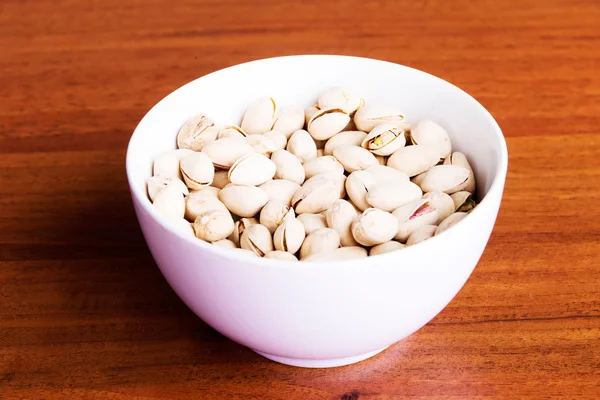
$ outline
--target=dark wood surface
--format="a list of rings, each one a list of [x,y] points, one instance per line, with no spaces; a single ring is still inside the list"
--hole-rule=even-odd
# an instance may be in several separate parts
[[[600,4],[597,0],[478,1],[272,1],[147,1],[5,0],[0,4],[0,399],[275,399],[532,398],[600,398]],[[304,53],[329,53],[374,57],[413,66],[442,77],[469,92],[494,114],[507,138],[511,158],[504,200],[491,241],[471,278],[451,304],[423,329],[372,359],[356,365],[328,370],[299,369],[270,362],[219,335],[192,314],[169,288],[147,251],[132,211],[124,171],[125,146],[137,122],[152,105],[180,85],[217,69],[257,58]]]

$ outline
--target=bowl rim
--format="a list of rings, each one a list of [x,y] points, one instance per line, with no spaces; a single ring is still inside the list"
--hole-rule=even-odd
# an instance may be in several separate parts
[[[165,96],[147,111],[137,124],[129,140],[126,152],[126,172],[132,200],[138,200],[139,205],[165,230],[196,247],[211,252],[232,262],[251,263],[266,268],[334,268],[339,267],[344,268],[365,266],[372,267],[364,258],[345,260],[305,262],[299,262],[259,257],[253,257],[216,246],[179,231],[167,223],[167,219],[159,214],[153,207],[145,191],[138,190],[134,185],[131,177],[134,163],[131,153],[131,149],[134,145],[142,124],[159,106],[199,80],[208,78],[229,70],[238,69],[251,65],[274,62],[285,59],[334,59],[359,60],[392,65],[396,68],[405,69],[424,75],[443,84],[448,85],[460,93],[484,115],[493,129],[499,156],[493,181],[487,193],[477,206],[461,221],[456,225],[461,225],[475,219],[468,217],[485,212],[485,207],[480,207],[491,202],[490,195],[496,193],[501,198],[508,168],[508,151],[505,138],[500,127],[489,111],[471,95],[455,85],[439,77],[424,71],[405,65],[379,59],[344,55],[322,54],[300,54],[298,55],[277,56],[253,60],[233,65],[216,70],[187,82]],[[377,258],[384,264],[386,258],[396,260],[399,254],[406,254],[406,256],[427,246],[434,246],[453,230],[449,229],[437,235],[414,245],[403,248],[401,252],[390,252],[368,257],[368,259]]]

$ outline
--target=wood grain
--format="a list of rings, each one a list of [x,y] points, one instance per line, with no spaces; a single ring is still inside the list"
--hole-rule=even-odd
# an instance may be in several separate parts
[[[0,10],[0,399],[280,399],[531,398],[600,399],[600,3],[594,0],[460,1],[326,1],[278,2],[265,0],[146,1],[4,0]],[[192,314],[168,287],[147,251],[131,208],[124,171],[125,147],[133,129],[149,107],[180,85],[216,69],[259,58],[302,53],[330,53],[374,57],[413,66],[442,77],[469,92],[493,113],[507,136],[510,158],[504,201],[491,241],[471,278],[450,305],[423,329],[372,359],[356,365],[328,370],[306,370],[275,364],[220,336]]]

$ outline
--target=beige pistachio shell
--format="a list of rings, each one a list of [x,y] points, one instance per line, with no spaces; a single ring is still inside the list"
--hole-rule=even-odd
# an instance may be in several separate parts
[[[269,156],[277,149],[277,146],[266,136],[262,134],[254,134],[252,135],[248,135],[245,139],[248,144],[252,147],[255,152]]]
[[[248,134],[261,134],[271,130],[275,122],[279,116],[279,111],[276,100],[271,97],[264,97],[257,100],[253,103],[250,106],[246,111],[242,119],[241,128]]]
[[[163,190],[169,187],[175,188],[184,195],[188,195],[189,191],[184,182],[175,177],[157,175],[147,179],[147,190],[151,201],[154,201],[158,193]]]
[[[317,103],[320,109],[339,108],[348,114],[352,114],[364,104],[364,100],[360,96],[346,88],[335,86],[322,93],[319,97]]]
[[[279,201],[269,201],[262,209],[260,213],[260,224],[264,225],[268,229],[271,234],[273,234],[279,225],[286,219],[291,218],[295,218],[295,212],[290,206],[283,203]]]
[[[402,249],[406,247],[405,245],[399,242],[395,241],[388,241],[372,247],[369,251],[369,256],[373,256],[377,255],[391,252]]]
[[[296,213],[297,214],[312,213],[319,213],[327,209],[339,198],[340,190],[340,182],[333,179],[322,179],[321,175],[318,175],[306,181],[304,185],[296,192],[292,198],[292,205]],[[314,184],[314,178],[319,178],[319,184]]]
[[[228,178],[230,182],[239,185],[258,186],[270,180],[274,177],[277,168],[275,163],[263,154],[257,153],[252,153],[241,157],[233,164],[228,173]]]
[[[429,200],[430,204],[437,210],[438,214],[438,218],[434,224],[437,225],[443,220],[455,212],[454,203],[452,198],[447,194],[443,192],[435,191],[437,192],[429,192],[424,195],[423,198]]]
[[[156,195],[153,202],[153,206],[156,211],[164,217],[171,218],[183,219],[185,212],[185,201],[184,196],[180,189],[175,186],[171,185],[159,191]]]
[[[237,248],[236,244],[232,241],[228,239],[222,239],[211,243],[213,244],[211,245],[228,249],[235,249]]]
[[[302,260],[312,255],[336,249],[340,247],[340,238],[337,232],[330,228],[322,228],[317,230],[316,230],[307,236],[304,241],[300,250],[300,259]]]
[[[156,176],[158,175],[166,177],[172,177],[182,179],[180,168],[180,160],[178,156],[171,151],[162,154],[156,158],[153,164],[153,175]]]
[[[307,125],[307,129],[311,136],[316,140],[327,140],[344,129],[350,120],[350,116],[340,108],[329,108],[325,109],[321,109],[312,116]]]
[[[214,178],[214,167],[212,161],[205,153],[199,152],[195,152],[187,155],[181,159],[180,167],[183,178],[188,187],[193,190],[197,190],[203,187],[208,186],[211,184]]]
[[[467,213],[471,211],[476,206],[476,202],[475,202],[471,193],[466,191],[461,191],[454,193],[450,196],[453,203],[453,211],[459,212],[463,212]]]
[[[351,227],[352,223],[358,216],[357,211],[351,203],[342,199],[338,199],[323,213],[327,222],[327,226],[337,232],[340,238],[341,246],[355,246],[358,244],[352,236]]]
[[[218,189],[221,189],[231,183],[229,180],[228,175],[228,170],[216,170],[214,173],[213,181],[211,185],[212,186]]]
[[[185,156],[194,152],[193,150],[182,148],[183,149],[178,149],[172,150],[169,152],[168,153],[173,155],[180,161]]]
[[[436,231],[437,227],[436,225],[424,225],[412,232],[409,236],[406,242],[406,246],[411,246],[418,243],[430,238],[433,237]]]
[[[424,225],[435,224],[438,218],[437,210],[433,207],[428,199],[419,199],[402,206],[393,211],[392,215],[397,219],[397,232],[394,239],[404,243],[413,231]]]
[[[368,208],[353,222],[351,228],[354,239],[363,246],[374,246],[391,240],[397,232],[398,227],[396,218],[390,213],[374,208]]]
[[[363,211],[370,207],[366,197],[369,191],[376,186],[376,178],[370,173],[366,171],[356,171],[350,174],[347,179],[345,185],[348,197],[359,210]]]
[[[292,134],[287,143],[286,150],[294,155],[303,163],[308,160],[313,159],[317,157],[317,150],[316,145],[312,137],[307,131],[303,130],[297,130]]]
[[[253,251],[257,256],[262,257],[267,253],[274,250],[272,236],[268,229],[264,226],[260,224],[252,224],[245,229],[240,238],[240,244],[241,248]]]
[[[198,216],[194,222],[194,229],[196,237],[205,241],[212,242],[227,238],[233,231],[234,227],[234,222],[231,214],[227,211],[220,210],[212,210]]]
[[[410,135],[412,143],[425,146],[434,150],[437,151],[439,159],[445,159],[451,152],[452,148],[449,136],[446,130],[436,123],[430,120],[420,120],[418,123],[411,127]]]
[[[258,214],[262,208],[268,201],[268,196],[266,192],[259,187],[230,184],[221,190],[219,194],[219,200],[221,200],[231,212],[241,217],[252,217]]]
[[[236,249],[232,249],[232,251],[245,255],[254,257],[258,257],[256,253],[250,250],[239,248],[234,248]]]
[[[324,147],[324,155],[332,155],[334,148],[341,146],[348,145],[360,146],[363,141],[366,137],[367,133],[360,131],[345,131],[337,134],[328,139]]]
[[[447,230],[465,218],[468,214],[463,212],[456,212],[445,219],[440,223],[436,230],[434,235],[438,235],[443,232]]]
[[[286,106],[281,108],[279,116],[275,122],[273,130],[277,131],[283,134],[286,140],[296,131],[303,128],[305,121],[304,111],[301,107],[295,106]]]
[[[217,197],[220,190],[219,188],[212,186],[206,186],[194,191],[189,192],[192,193],[201,193],[204,195],[209,195]]]
[[[366,132],[370,132],[374,127],[382,123],[392,123],[403,127],[407,126],[404,114],[392,108],[375,105],[365,105],[356,112],[353,119],[358,130]]]
[[[297,215],[297,219],[303,224],[305,230],[305,234],[308,235],[314,231],[321,228],[327,228],[328,226],[326,218],[323,213],[315,214],[305,214]]]
[[[439,161],[438,152],[428,147],[419,145],[414,145],[397,149],[388,159],[387,166],[403,172],[410,177],[412,177],[426,171],[437,164]]]
[[[344,167],[345,171],[349,173],[359,170],[363,170],[375,165],[379,165],[378,161],[372,153],[362,147],[350,145],[345,145],[334,148],[333,155]]]
[[[302,260],[304,262],[319,262],[342,261],[366,258],[368,255],[367,250],[361,247],[355,246],[348,247],[343,247],[332,250],[321,252],[310,256]]]
[[[383,156],[388,156],[390,155],[400,148],[404,147],[406,143],[406,129],[390,123],[381,123],[373,128],[361,143],[361,146],[376,155]]]
[[[377,184],[366,194],[366,201],[371,207],[380,209],[387,212],[391,212],[401,206],[410,202],[421,198],[423,194],[420,187],[409,181],[403,181],[384,184]]]
[[[202,152],[210,157],[215,167],[223,169],[229,169],[237,159],[247,154],[253,153],[254,149],[246,142],[245,138],[236,138],[230,137],[213,141],[209,143],[203,148]]]
[[[306,108],[304,112],[305,119],[305,123],[307,126],[310,120],[314,115],[316,113],[319,111],[319,107],[317,105],[313,105]]]
[[[219,209],[223,211],[228,211],[225,205],[214,195],[205,194],[202,192],[192,192],[185,198],[185,218],[188,220],[193,222],[198,216],[210,210]]]
[[[300,185],[305,181],[305,170],[300,160],[293,154],[286,150],[276,150],[271,157],[271,161],[276,165],[276,171],[274,177],[276,179],[288,180]]]
[[[450,165],[461,166],[469,170],[470,174],[468,179],[463,190],[468,191],[474,193],[476,187],[475,178],[473,171],[466,157],[463,153],[459,152],[454,152],[444,160],[444,165]]]
[[[298,259],[293,254],[283,251],[276,250],[268,253],[264,256],[264,258],[281,260],[288,261],[298,261]]]
[[[382,165],[377,165],[367,168],[365,171],[369,173],[374,177],[376,182],[378,185],[387,184],[393,184],[407,182],[409,181],[409,177],[404,173],[400,171],[393,168]]]
[[[441,191],[450,194],[463,190],[466,186],[471,172],[466,168],[454,165],[438,165],[429,169],[421,184],[421,186],[424,192]]]
[[[267,194],[269,201],[273,200],[281,202],[286,205],[291,205],[293,195],[300,189],[300,185],[294,182],[288,180],[278,179],[266,182],[260,186]]]
[[[289,219],[285,219],[281,225],[276,230],[273,237],[274,245],[276,250],[287,252],[293,254],[297,252],[301,247],[305,239],[305,232],[303,224],[297,218],[291,218]]]
[[[186,121],[186,122],[179,131],[177,135],[177,145],[179,149],[189,149],[195,151],[201,151],[206,144],[215,140],[220,130],[214,126],[214,121],[202,113]]]
[[[274,149],[271,153],[277,150],[281,150],[286,148],[287,144],[287,140],[286,136],[282,133],[278,131],[274,130],[273,130],[263,134],[264,137],[268,139],[273,143]]]
[[[189,235],[194,236],[194,232],[192,224],[184,219],[180,218],[167,218],[167,224],[177,231],[185,235]]]
[[[314,176],[319,174],[324,173],[330,172],[335,173],[342,175],[344,174],[344,168],[340,162],[332,156],[324,156],[322,157],[318,157],[314,159],[306,161],[303,165],[304,170],[306,179],[309,179]]]
[[[240,245],[240,239],[245,229],[246,229],[251,225],[255,224],[259,224],[258,219],[251,217],[253,218],[242,218],[234,223],[234,228],[229,238],[238,248]]]
[[[427,172],[423,172],[423,173],[417,175],[411,178],[410,180],[414,183],[421,187],[422,182],[425,177],[426,173]]]
[[[220,139],[227,137],[232,137],[243,138],[247,136],[247,133],[240,127],[236,125],[229,125],[224,128],[219,132],[217,136],[217,140]]]

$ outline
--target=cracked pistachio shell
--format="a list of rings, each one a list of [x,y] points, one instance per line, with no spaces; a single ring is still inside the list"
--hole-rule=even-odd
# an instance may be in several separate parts
[[[276,145],[267,137],[262,134],[252,134],[254,135],[249,135],[245,138],[247,142],[253,149],[257,153],[269,156],[277,149]]]
[[[305,214],[297,215],[297,219],[303,224],[305,230],[305,234],[308,235],[314,231],[321,228],[327,228],[328,226],[326,218],[323,213],[315,214]]]
[[[366,132],[370,132],[374,127],[382,123],[391,123],[400,126],[405,127],[408,125],[405,121],[405,115],[397,110],[387,107],[372,105],[365,105],[356,112],[353,119],[358,130]]]
[[[209,156],[216,168],[229,169],[237,159],[247,154],[253,153],[254,149],[247,142],[244,138],[239,138],[229,137],[221,139],[208,143],[203,149],[202,152]]]
[[[279,115],[279,110],[275,99],[271,97],[264,97],[257,100],[249,106],[242,119],[241,127],[248,135],[257,134],[261,134],[271,130]]]
[[[438,218],[437,210],[433,207],[428,199],[419,199],[402,206],[393,211],[392,215],[397,219],[397,232],[394,239],[404,243],[413,231],[425,225],[435,224]]]
[[[194,229],[196,237],[205,241],[212,242],[227,238],[233,231],[234,227],[234,222],[231,214],[227,211],[220,210],[212,210],[198,216],[194,222]]]
[[[349,247],[343,247],[328,251],[321,252],[314,255],[308,257],[302,260],[304,262],[318,262],[341,261],[366,258],[368,255],[367,250],[361,247],[357,246],[351,246]]]
[[[307,186],[313,185],[318,186],[322,182],[326,180],[332,180],[335,184],[338,189],[339,193],[339,198],[345,198],[346,196],[345,183],[347,178],[343,173],[339,173],[339,171],[335,171],[333,172],[323,172],[313,176],[313,177],[309,178],[310,182]]]
[[[435,191],[437,192],[429,192],[424,195],[423,198],[429,200],[430,204],[437,210],[438,214],[438,218],[434,224],[437,225],[444,219],[451,215],[455,210],[453,199],[447,194],[443,192]]]
[[[455,225],[466,217],[469,214],[462,212],[456,212],[445,219],[440,223],[436,230],[434,235],[438,235],[443,232]]]
[[[305,239],[305,232],[303,224],[297,218],[291,218],[283,221],[283,222],[276,230],[273,237],[274,245],[276,250],[287,252],[293,254],[297,252],[301,247]]]
[[[213,244],[211,245],[228,249],[235,249],[237,248],[236,244],[232,241],[228,239],[222,239],[211,243]]]
[[[167,218],[167,224],[169,225],[175,230],[185,235],[189,235],[194,236],[194,232],[192,224],[184,219],[178,218]]]
[[[279,132],[283,134],[286,140],[296,131],[303,128],[305,121],[305,116],[304,111],[301,107],[297,106],[286,106],[282,107],[279,115],[272,129]]]
[[[308,160],[313,159],[317,157],[317,148],[315,143],[313,139],[307,131],[303,130],[298,130],[292,134],[287,143],[286,150],[294,155],[303,163]]]
[[[304,112],[305,119],[305,123],[307,126],[310,120],[313,116],[316,113],[320,110],[318,106],[317,105],[313,105],[306,108]]]
[[[361,146],[376,155],[383,156],[388,156],[390,155],[400,148],[404,147],[406,143],[406,129],[390,123],[381,123],[373,128],[361,143]]]
[[[444,160],[444,165],[450,165],[461,166],[469,170],[470,174],[465,186],[463,190],[468,191],[474,193],[476,187],[475,178],[473,171],[466,157],[463,153],[459,152],[454,152]]]
[[[185,201],[184,196],[180,189],[174,186],[168,186],[157,193],[153,202],[153,206],[158,213],[165,217],[183,219],[185,211]]]
[[[340,238],[338,233],[334,229],[328,228],[322,228],[314,231],[305,238],[300,250],[300,261],[308,257],[322,252],[336,249],[340,247]]]
[[[335,173],[342,175],[344,174],[344,167],[333,156],[324,156],[322,157],[318,157],[314,159],[306,161],[303,165],[304,170],[306,179],[309,179],[314,176],[319,174],[324,173],[330,172]]]
[[[188,195],[189,191],[184,182],[175,177],[157,175],[147,179],[147,190],[151,201],[154,202],[156,197],[159,192],[167,188],[171,187],[175,188],[184,195]]]
[[[344,129],[350,121],[350,116],[340,108],[330,108],[326,109],[321,109],[312,116],[307,125],[307,129],[311,136],[316,140],[327,140]]]
[[[434,236],[437,226],[435,225],[424,225],[417,229],[412,232],[409,236],[406,242],[406,246],[411,246],[418,243],[430,238]]]
[[[292,153],[286,150],[277,150],[271,155],[271,160],[276,166],[276,171],[274,177],[276,179],[288,180],[300,185],[305,181],[305,173],[304,168],[300,160]]]
[[[231,212],[241,217],[252,217],[258,214],[262,208],[268,201],[268,196],[264,190],[259,187],[229,184],[219,192],[219,198]]]
[[[236,125],[229,125],[222,129],[218,134],[216,140],[221,139],[227,137],[234,137],[243,138],[247,136],[247,133],[240,127]]]
[[[203,114],[200,114],[186,121],[186,122],[179,131],[177,135],[177,145],[179,149],[189,149],[195,151],[201,151],[207,143],[209,143],[215,140],[219,132],[218,128],[214,126],[214,121]]]
[[[378,161],[372,153],[362,147],[350,145],[345,145],[334,148],[333,155],[344,167],[345,171],[349,173],[359,170],[363,170],[375,165],[379,165]]]
[[[330,178],[325,178],[320,174],[306,181],[302,187],[295,193],[292,199],[292,206],[294,207],[296,214],[312,213],[319,213],[329,208],[335,200],[339,199],[340,191],[340,182]],[[316,177],[319,183],[315,185]]]
[[[229,211],[226,207],[215,195],[205,194],[202,192],[192,192],[185,198],[185,218],[190,221],[194,221],[198,216],[212,210],[217,209],[224,211]]]
[[[385,184],[395,184],[399,182],[408,182],[409,180],[408,176],[404,173],[400,171],[393,168],[382,165],[377,165],[367,168],[365,171],[370,173],[375,179],[378,185]]]
[[[451,142],[447,131],[442,127],[436,123],[430,120],[421,120],[411,128],[410,133],[411,143],[421,145],[428,147],[437,151],[440,160],[446,158],[451,152]]]
[[[230,182],[237,185],[258,186],[270,180],[274,177],[277,168],[275,163],[263,154],[257,153],[252,153],[241,157],[233,164],[228,173],[228,178]]]
[[[187,155],[181,159],[180,167],[183,178],[188,187],[193,190],[197,190],[203,187],[208,186],[212,183],[214,176],[214,167],[212,161],[205,153],[199,152],[195,152]]]
[[[369,191],[376,186],[376,179],[371,173],[364,171],[356,171],[351,173],[346,180],[345,186],[348,196],[355,206],[362,211],[363,211],[371,207],[367,201],[366,197]]]
[[[356,246],[357,244],[352,235],[351,228],[352,223],[358,216],[358,212],[350,202],[342,199],[338,199],[323,213],[326,219],[328,227],[335,230],[339,234],[341,245],[344,246]]]
[[[262,257],[267,253],[274,250],[272,236],[268,229],[264,226],[260,224],[253,224],[245,229],[240,238],[240,245],[242,249],[246,249],[254,252],[257,256]]]
[[[348,114],[352,114],[362,106],[364,105],[364,101],[360,96],[345,88],[338,86],[329,89],[323,93],[321,95],[318,99],[317,103],[320,109],[335,108],[339,108]]]
[[[204,195],[209,195],[217,197],[220,190],[219,188],[212,186],[206,186],[197,190],[191,191],[190,194],[195,193],[201,193]]]
[[[421,184],[421,186],[424,192],[441,191],[450,194],[463,190],[466,186],[471,172],[468,169],[461,166],[453,165],[437,165],[428,170]]]
[[[296,191],[300,189],[300,185],[294,182],[287,180],[280,179],[276,179],[271,181],[268,181],[261,185],[260,186],[267,194],[269,201],[279,201],[286,205],[291,205],[292,198]]]
[[[217,170],[214,174],[213,181],[211,185],[212,186],[216,188],[221,189],[231,183],[229,180],[228,175],[228,170]]]
[[[420,187],[409,181],[403,181],[379,185],[378,183],[366,194],[366,201],[371,207],[380,209],[387,212],[391,212],[401,206],[410,202],[421,198],[423,194]]]
[[[264,258],[281,260],[290,261],[298,261],[298,259],[293,254],[283,251],[275,250],[265,254]]]
[[[262,209],[260,213],[260,224],[264,225],[268,229],[271,234],[273,234],[279,225],[286,219],[291,218],[295,218],[295,214],[293,209],[289,206],[279,201],[269,201]]]
[[[390,213],[374,208],[368,208],[353,222],[351,228],[354,239],[363,246],[374,246],[391,240],[397,232],[397,219]]]
[[[245,229],[246,229],[251,225],[255,224],[259,224],[258,219],[251,217],[253,218],[242,218],[234,223],[234,228],[229,238],[238,248],[240,245],[240,239]]]
[[[287,137],[282,133],[276,130],[272,130],[263,134],[264,137],[268,139],[273,143],[274,149],[271,153],[277,150],[285,149],[287,145]]]
[[[333,155],[333,149],[340,146],[349,145],[360,146],[363,141],[366,137],[367,133],[360,131],[345,131],[337,134],[328,139],[325,145],[324,150],[324,155]]]
[[[422,182],[426,174],[426,172],[423,172],[411,178],[411,181],[421,187]]]
[[[153,165],[153,175],[156,176],[158,175],[167,177],[174,177],[182,180],[182,176],[180,170],[180,160],[178,156],[172,152],[168,152],[162,154],[155,159]]]
[[[476,202],[474,201],[471,193],[466,191],[461,191],[454,193],[450,196],[453,203],[453,211],[459,212],[463,212],[467,213],[471,211],[476,206]]]
[[[369,251],[369,256],[373,256],[386,253],[395,251],[406,247],[405,245],[399,242],[395,241],[388,241],[372,247]]]
[[[406,173],[410,178],[426,171],[437,164],[439,161],[438,154],[435,150],[425,146],[417,145],[413,145],[411,146],[403,147],[394,152],[388,159],[387,166]]]

